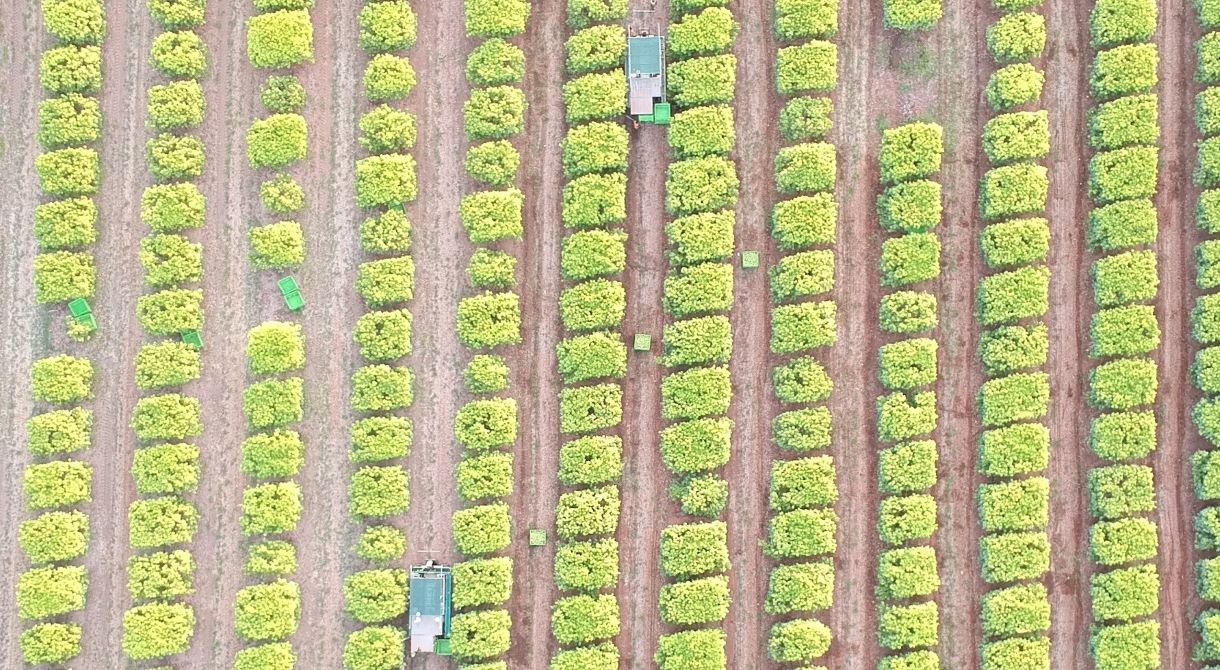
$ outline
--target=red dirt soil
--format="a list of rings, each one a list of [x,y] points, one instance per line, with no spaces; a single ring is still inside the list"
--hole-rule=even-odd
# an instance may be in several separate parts
[[[509,665],[514,668],[546,668],[556,648],[550,624],[551,605],[559,595],[553,576],[555,549],[555,517],[559,491],[558,473],[560,444],[558,407],[559,381],[555,350],[562,333],[557,309],[561,287],[559,262],[563,231],[560,208],[563,182],[560,145],[564,136],[564,107],[559,85],[564,76],[564,52],[558,46],[565,38],[564,9],[562,3],[534,4],[527,31],[520,43],[528,56],[524,88],[530,108],[524,133],[516,141],[522,159],[520,184],[525,196],[525,237],[515,250],[522,314],[526,316],[522,344],[512,348],[508,358],[513,380],[509,391],[518,399],[520,432],[516,453],[515,491],[510,500],[514,531],[510,554],[514,560],[514,594],[508,605],[514,623]],[[547,529],[551,540],[546,547],[528,547],[527,536],[530,527]]]
[[[880,392],[876,369],[876,352],[880,342],[877,328],[879,287],[875,278],[881,243],[874,222],[879,136],[876,128],[879,74],[873,61],[882,36],[876,27],[881,21],[878,3],[843,3],[840,8],[839,81],[834,97],[834,127],[830,141],[836,145],[839,167],[836,199],[840,208],[836,256],[837,276],[833,297],[837,306],[839,336],[829,367],[830,377],[837,382],[830,404],[834,429],[832,451],[838,475],[839,499],[839,523],[834,604],[829,620],[834,642],[824,664],[845,670],[874,670],[880,651],[876,643],[876,615],[873,598],[874,562],[880,545],[876,530],[877,504],[874,400]]]
[[[770,372],[776,362],[769,349],[771,304],[766,272],[779,258],[769,234],[770,213],[776,199],[773,168],[778,141],[775,122],[781,103],[774,82],[775,45],[772,0],[748,0],[737,4],[734,15],[740,26],[735,45],[738,88],[735,102],[736,148],[734,153],[741,188],[736,214],[736,249],[761,251],[762,267],[744,271],[734,257],[733,354],[730,368],[734,394],[729,416],[734,422],[732,457],[723,476],[729,481],[730,503],[727,510],[728,540],[732,568],[729,573],[732,603],[726,623],[728,667],[764,667],[771,664],[767,655],[767,634],[774,619],[762,611],[772,562],[763,555],[759,542],[766,538],[771,461],[781,454],[770,438],[771,419],[780,411],[778,401],[771,390]]]
[[[0,268],[0,347],[0,436],[0,489],[7,493],[0,497],[0,525],[4,530],[3,552],[0,556],[0,582],[4,588],[0,609],[0,667],[19,668],[23,662],[17,640],[25,625],[17,617],[14,590],[19,574],[29,565],[17,542],[18,523],[29,517],[21,491],[22,474],[31,459],[26,449],[25,422],[34,411],[29,382],[32,360],[49,354],[48,330],[62,330],[62,312],[35,306],[32,260],[38,249],[31,231],[40,186],[33,167],[39,148],[36,137],[38,106],[43,94],[38,82],[38,62],[35,56],[50,44],[42,29],[39,5],[18,0],[0,0],[0,15],[7,17],[0,31],[0,123],[0,189],[0,200],[6,204],[0,210],[0,257],[6,260]],[[99,446],[83,456],[95,465],[106,458],[105,445],[99,442]],[[90,553],[96,553],[97,541],[93,540]]]
[[[1201,34],[1192,3],[1187,0],[1167,0],[1159,5],[1162,19],[1155,40],[1161,53],[1159,112],[1162,135],[1160,145],[1160,176],[1156,201],[1160,230],[1156,247],[1160,281],[1156,310],[1162,333],[1162,343],[1157,360],[1159,368],[1158,411],[1158,448],[1152,459],[1157,488],[1156,521],[1161,539],[1158,566],[1161,581],[1160,618],[1162,635],[1161,661],[1164,668],[1188,668],[1196,637],[1190,626],[1197,608],[1192,548],[1193,528],[1190,517],[1194,507],[1189,455],[1202,444],[1189,415],[1196,396],[1189,372],[1194,342],[1190,335],[1189,316],[1194,297],[1194,246],[1201,237],[1193,219],[1198,192],[1189,178],[1195,159],[1194,87],[1195,55],[1193,46]]]
[[[1048,475],[1051,485],[1049,536],[1051,545],[1051,573],[1048,587],[1052,614],[1052,667],[1077,668],[1089,667],[1088,642],[1091,614],[1087,598],[1088,580],[1087,544],[1088,516],[1085,482],[1087,467],[1093,457],[1086,444],[1089,420],[1084,403],[1085,376],[1087,372],[1087,321],[1092,302],[1083,224],[1090,209],[1084,185],[1088,157],[1084,132],[1088,100],[1087,72],[1091,61],[1087,35],[1088,4],[1051,0],[1044,7],[1048,24],[1066,27],[1062,30],[1048,31],[1046,86],[1042,100],[1051,120],[1050,195],[1047,212],[1051,226],[1050,267],[1051,275],[1049,319],[1051,400],[1048,424],[1053,445]]]
[[[418,165],[419,196],[412,210],[413,232],[412,256],[416,259],[415,293],[411,308],[415,320],[411,363],[415,384],[415,401],[410,413],[414,426],[414,448],[408,460],[412,505],[405,517],[408,539],[407,564],[417,564],[431,558],[450,564],[458,558],[452,539],[452,514],[461,507],[455,483],[455,470],[463,450],[454,438],[453,420],[465,396],[461,374],[467,355],[456,336],[456,310],[459,298],[466,293],[465,266],[472,250],[458,218],[459,201],[467,185],[463,162],[464,134],[460,110],[469,93],[464,76],[465,56],[473,45],[465,37],[461,2],[414,2],[420,35],[432,36],[409,54],[420,83],[410,105],[419,120],[415,155]],[[451,669],[451,660],[425,654],[410,661],[409,668]]]

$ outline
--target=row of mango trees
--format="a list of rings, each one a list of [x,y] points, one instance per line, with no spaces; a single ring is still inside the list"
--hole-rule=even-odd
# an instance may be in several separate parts
[[[27,446],[34,462],[26,468],[22,484],[27,508],[35,515],[19,524],[18,542],[31,565],[18,579],[16,591],[17,616],[32,624],[20,633],[21,656],[29,665],[67,662],[81,654],[82,625],[69,617],[85,607],[88,579],[82,560],[89,545],[89,518],[80,508],[91,499],[92,466],[79,457],[92,446],[94,365],[90,359],[59,352],[32,364],[31,389],[37,412],[26,422]],[[102,82],[100,45],[107,33],[104,9],[100,1],[73,2],[52,0],[42,3],[41,21],[55,42],[41,56],[40,81],[47,96],[39,105],[38,141],[44,150],[35,165],[45,202],[36,207],[33,232],[39,248],[33,269],[37,303],[59,303],[94,295],[95,273],[91,249],[97,238],[98,208],[94,199],[101,175],[96,144],[101,138],[101,113],[98,95]],[[68,334],[75,340],[88,340],[94,329],[68,320]]]
[[[831,444],[831,415],[828,405],[834,385],[823,361],[837,339],[837,310],[829,297],[835,285],[835,244],[838,215],[836,198],[837,164],[835,147],[827,141],[831,125],[833,92],[837,86],[838,47],[834,40],[838,31],[838,4],[777,0],[775,7],[775,29],[781,44],[776,55],[776,87],[786,99],[777,120],[784,145],[775,157],[775,182],[780,198],[771,213],[771,235],[781,256],[770,270],[772,352],[779,362],[772,370],[773,390],[784,410],[773,419],[771,438],[784,456],[772,461],[769,506],[771,515],[769,539],[762,550],[776,561],[770,572],[764,610],[779,619],[770,630],[768,649],[772,661],[811,663],[826,654],[832,643],[831,630],[820,617],[832,607],[835,581],[837,474],[833,457],[827,452]]]
[[[237,670],[287,670],[295,666],[295,651],[289,639],[297,632],[302,609],[301,590],[296,578],[297,553],[293,538],[303,510],[302,491],[295,479],[304,463],[306,446],[295,426],[304,418],[304,390],[305,342],[299,320],[267,321],[248,331],[246,349],[248,383],[242,399],[248,434],[241,447],[241,469],[247,480],[239,519],[247,553],[243,569],[250,584],[237,591],[234,608],[237,634],[248,645],[237,653],[233,667]],[[308,149],[308,127],[301,113],[307,101],[304,87],[291,70],[313,60],[312,0],[254,0],[255,15],[247,21],[247,54],[250,64],[261,71],[272,71],[262,83],[260,97],[267,114],[254,120],[247,131],[247,156],[249,167],[267,178],[259,186],[265,218],[278,219],[249,228],[249,263],[256,270],[298,269],[305,260],[305,239],[299,222],[286,217],[299,216],[306,206],[304,190],[287,171],[305,159]],[[264,293],[261,300],[270,303],[272,298]]]
[[[1154,473],[1149,460],[1156,447],[1157,420],[1153,409],[1158,391],[1157,364],[1152,358],[1160,344],[1161,332],[1152,303],[1158,292],[1157,258],[1153,249],[1159,227],[1153,199],[1157,189],[1159,136],[1157,86],[1158,49],[1151,39],[1157,27],[1157,5],[1149,0],[1097,0],[1090,18],[1091,44],[1096,50],[1089,81],[1094,106],[1089,114],[1088,141],[1094,152],[1089,164],[1089,195],[1094,205],[1089,217],[1089,245],[1095,253],[1092,269],[1094,310],[1090,326],[1090,357],[1094,362],[1088,379],[1087,402],[1096,413],[1088,443],[1094,454],[1108,464],[1089,470],[1089,509],[1095,520],[1090,529],[1090,587],[1094,627],[1090,646],[1097,670],[1119,670],[1160,667],[1160,628],[1158,619],[1160,581],[1155,562],[1159,552]]]
[[[353,336],[363,363],[352,376],[351,407],[358,417],[351,426],[349,459],[354,468],[349,482],[348,508],[351,518],[363,525],[353,551],[361,560],[360,569],[344,577],[344,611],[358,624],[344,645],[344,670],[390,670],[404,666],[406,633],[402,621],[408,606],[408,572],[399,562],[406,553],[408,539],[400,520],[410,504],[408,472],[403,464],[412,448],[413,424],[404,414],[413,402],[413,373],[403,362],[412,352],[413,318],[408,306],[414,295],[414,264],[411,256],[412,226],[405,206],[416,198],[416,166],[411,153],[416,141],[416,118],[400,106],[416,85],[413,67],[403,52],[415,46],[418,20],[407,0],[388,0],[366,3],[359,12],[359,43],[368,56],[363,79],[366,106],[358,124],[359,143],[366,155],[356,160],[356,196],[358,206],[369,213],[358,229],[364,260],[359,265],[355,288],[368,309],[357,321]]]
[[[1197,298],[1191,317],[1193,339],[1199,345],[1191,371],[1192,378],[1202,397],[1194,407],[1194,423],[1209,447],[1192,454],[1194,493],[1202,507],[1195,517],[1195,548],[1203,553],[1196,567],[1197,593],[1207,607],[1200,615],[1196,625],[1201,641],[1194,649],[1197,659],[1214,664],[1220,660],[1220,610],[1215,609],[1220,600],[1220,508],[1213,503],[1220,498],[1220,463],[1214,448],[1220,441],[1220,346],[1220,295],[1214,291],[1220,284],[1220,238],[1220,174],[1220,94],[1220,15],[1220,3],[1200,2],[1195,5],[1198,19],[1205,33],[1196,46],[1198,55],[1196,80],[1205,86],[1196,96],[1196,124],[1201,137],[1195,174],[1195,183],[1203,188],[1196,207],[1196,225],[1206,238],[1195,248],[1196,287],[1204,293]]]
[[[987,46],[998,67],[991,77],[986,94],[995,114],[983,128],[982,145],[991,168],[984,176],[979,202],[984,225],[980,235],[980,251],[990,273],[982,279],[978,296],[978,318],[983,328],[978,349],[986,379],[979,392],[976,406],[984,427],[979,446],[978,470],[986,480],[976,493],[982,535],[980,560],[983,580],[990,588],[981,601],[981,626],[985,640],[980,649],[982,667],[988,670],[1049,665],[1051,609],[1044,579],[1050,568],[1050,549],[1046,529],[1049,517],[1049,481],[1045,476],[1050,454],[1050,435],[1044,421],[1049,406],[1049,381],[1045,369],[1050,344],[1046,324],[1050,227],[1044,215],[1048,189],[1047,169],[1041,165],[1050,150],[1049,115],[1038,106],[1044,75],[1033,63],[1042,55],[1046,40],[1045,18],[1035,11],[1042,0],[1010,0],[999,5],[1003,13],[987,30]],[[1004,307],[1015,302],[1027,303],[1025,310]]]
[[[452,649],[462,667],[480,670],[505,670],[504,655],[510,650],[512,621],[506,606],[513,590],[513,562],[506,552],[514,537],[507,500],[514,492],[514,450],[518,437],[518,404],[509,394],[511,372],[504,353],[522,340],[515,255],[509,251],[524,237],[524,195],[516,186],[520,158],[515,139],[523,132],[527,105],[521,85],[525,69],[524,51],[512,41],[523,35],[532,9],[528,0],[465,0],[465,31],[478,42],[467,58],[466,77],[472,89],[463,109],[467,142],[466,173],[478,186],[461,198],[460,220],[475,250],[468,263],[467,273],[472,294],[460,299],[457,313],[459,341],[474,353],[465,369],[466,390],[475,398],[457,411],[454,435],[465,451],[457,469],[458,494],[468,505],[453,514],[454,542],[464,560],[454,567],[454,610]]]
[[[619,548],[615,537],[620,515],[620,480],[623,470],[623,442],[619,431],[623,417],[623,381],[627,371],[627,351],[622,332],[626,303],[622,274],[626,266],[626,194],[627,134],[619,123],[627,93],[623,65],[626,43],[627,2],[568,1],[567,21],[570,29],[565,45],[567,80],[563,87],[567,132],[562,152],[566,179],[560,216],[566,232],[559,261],[564,285],[559,304],[564,336],[557,348],[558,371],[564,385],[560,397],[560,432],[570,438],[561,446],[558,479],[563,488],[557,509],[556,534],[559,542],[554,565],[555,582],[563,595],[553,604],[552,631],[561,648],[550,665],[553,670],[613,670],[619,668],[619,651],[612,641],[620,632],[619,604],[613,591],[619,578]]]
[[[668,268],[662,297],[665,316],[661,413],[666,425],[661,434],[661,458],[673,476],[670,491],[687,519],[661,530],[660,568],[667,581],[660,590],[660,617],[673,631],[660,636],[655,659],[662,670],[692,667],[725,668],[727,663],[724,621],[728,616],[730,563],[724,514],[730,492],[721,470],[730,460],[733,422],[727,417],[732,395],[729,368],[733,344],[729,316],[734,301],[732,256],[739,180],[731,154],[736,142],[732,104],[736,95],[736,56],[732,53],[739,25],[723,0],[679,0],[672,3],[668,39],[668,93],[677,110],[667,135],[672,157],[666,181]]]

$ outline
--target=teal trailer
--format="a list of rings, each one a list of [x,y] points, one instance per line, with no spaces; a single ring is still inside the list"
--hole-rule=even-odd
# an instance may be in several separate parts
[[[409,573],[409,601],[408,606],[409,652],[412,657],[421,652],[449,656],[452,615],[452,568],[429,561],[424,565],[411,566]]]

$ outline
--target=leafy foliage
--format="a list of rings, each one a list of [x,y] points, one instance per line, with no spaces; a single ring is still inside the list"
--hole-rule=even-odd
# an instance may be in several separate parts
[[[927,391],[912,394],[897,392],[881,396],[877,401],[877,422],[879,438],[885,441],[895,441],[909,439],[932,432],[935,428],[938,420],[935,392]]]
[[[138,499],[131,503],[128,514],[130,543],[133,548],[153,548],[190,542],[198,527],[198,511],[192,504],[178,497],[169,496],[160,498]]]
[[[41,154],[35,159],[35,165],[42,191],[49,195],[60,196],[89,195],[97,192],[100,175],[100,163],[98,153],[92,148],[78,147],[55,150]]]
[[[277,429],[272,431],[250,435],[242,444],[242,471],[249,476],[258,479],[265,479],[296,476],[304,462],[304,446],[299,434],[290,430]]]
[[[777,566],[771,571],[765,605],[765,611],[770,614],[784,614],[792,612],[814,612],[828,609],[833,604],[834,572],[833,566],[828,562],[806,562]]]
[[[1095,48],[1150,40],[1156,28],[1157,16],[1156,3],[1149,0],[1101,0],[1094,5],[1090,18],[1091,43]]]
[[[524,79],[525,63],[524,53],[518,46],[499,38],[492,38],[484,41],[474,48],[467,57],[465,73],[468,81],[474,86],[490,86],[519,83]]]
[[[362,48],[373,53],[402,50],[407,49],[414,45],[416,37],[416,18],[409,3],[405,2],[392,1],[366,4],[359,13],[360,35],[359,40]]]
[[[985,94],[993,110],[1000,111],[1038,100],[1041,96],[1046,75],[1029,63],[1019,63],[1000,68],[993,72],[985,89]]]
[[[1034,60],[1043,52],[1046,41],[1046,25],[1044,17],[1040,14],[1032,12],[1016,12],[999,17],[987,30],[987,44],[992,55],[999,63],[1010,63]]]
[[[137,401],[132,414],[132,427],[138,439],[143,441],[164,440],[173,440],[198,436],[202,431],[199,399],[179,394],[166,394],[142,397]]]
[[[256,428],[268,428],[282,426],[300,421],[303,417],[303,380],[298,377],[283,379],[269,379],[252,384],[245,389],[243,400],[243,410],[251,427]]]
[[[769,536],[764,546],[764,552],[773,558],[808,557],[833,554],[836,548],[835,531],[838,519],[833,508],[827,509],[800,509],[776,514],[771,518],[769,526]]]
[[[941,187],[939,183],[928,180],[914,180],[893,185],[885,189],[878,198],[877,207],[881,226],[891,232],[927,232],[939,225],[942,216]]]
[[[361,570],[347,576],[344,581],[344,599],[346,612],[356,620],[363,623],[377,623],[386,621],[405,614],[407,607],[407,575],[405,569],[386,569]]]
[[[205,199],[195,184],[189,183],[153,185],[143,192],[140,219],[156,232],[166,233],[201,227],[204,221]]]
[[[779,48],[776,67],[776,78],[779,91],[787,96],[805,92],[826,91],[833,90],[838,82],[837,70],[838,60],[838,52],[836,43],[820,40],[811,40],[802,44]]]
[[[703,523],[672,525],[661,530],[661,569],[668,576],[677,578],[694,577],[710,574],[726,572],[729,568],[729,560],[727,542],[727,527],[722,521]]]
[[[654,658],[660,670],[679,670],[696,668],[711,670],[721,670],[726,667],[725,632],[720,629],[700,629],[660,635],[658,645]]]
[[[262,535],[288,532],[295,529],[302,511],[301,493],[299,485],[294,482],[283,482],[262,484],[246,488],[243,493],[241,524],[244,535]]]
[[[1158,81],[1157,70],[1159,62],[1159,56],[1156,44],[1147,43],[1119,46],[1098,52],[1094,60],[1090,74],[1090,87],[1093,97],[1100,100],[1110,99],[1124,95],[1147,92],[1156,86]]]
[[[358,205],[363,208],[387,207],[414,201],[417,194],[416,163],[410,154],[385,154],[358,159],[356,163],[356,192]]]
[[[560,429],[562,433],[576,434],[594,432],[601,429],[618,425],[622,419],[622,387],[617,384],[597,384],[599,385],[566,388],[560,391]]]
[[[302,9],[274,11],[256,15],[247,20],[247,55],[253,66],[261,68],[287,68],[313,59],[313,28],[308,12]]]
[[[457,325],[459,338],[465,346],[475,348],[489,348],[506,344],[515,344],[521,342],[521,319],[517,293],[489,293],[462,298],[458,306]]]
[[[994,274],[983,278],[978,291],[978,315],[983,325],[988,326],[1010,323],[1026,318],[1044,315],[1049,308],[1049,271],[1043,267],[1024,267],[1019,269]]]
[[[88,517],[80,511],[73,510],[64,512],[48,512],[21,522],[18,532],[18,543],[30,561],[34,565],[72,560],[84,556],[88,547],[89,531]]]
[[[407,473],[402,466],[368,466],[357,469],[352,475],[349,487],[349,511],[354,518],[383,518],[404,512],[408,509],[410,500]]]
[[[527,0],[468,0],[465,4],[465,29],[468,36],[477,37],[511,37],[524,33],[531,6]]]
[[[133,478],[140,493],[181,493],[195,490],[200,477],[199,454],[199,447],[190,444],[166,443],[135,450],[132,468]]]
[[[101,127],[101,115],[100,104],[97,99],[77,94],[68,94],[61,96],[42,100],[39,104],[38,138],[41,145],[46,148],[52,148],[91,143],[100,139]],[[158,87],[154,87],[150,92],[150,106],[155,92]]]
[[[368,626],[355,631],[350,634],[345,645],[343,658],[344,670],[393,670],[403,665],[406,645],[405,633],[399,628],[388,626]]]
[[[290,75],[273,75],[266,79],[260,91],[260,100],[267,109],[276,114],[296,113],[304,108],[306,100],[306,93],[304,87],[296,76]]]
[[[49,251],[82,248],[93,244],[97,238],[97,229],[98,209],[93,200],[87,197],[76,197],[61,200],[57,200],[38,205],[35,210],[34,234],[42,251]]]
[[[168,78],[199,79],[207,68],[207,58],[206,45],[198,35],[190,31],[169,31],[160,34],[153,39],[151,54],[153,66]]]
[[[564,543],[557,549],[554,569],[556,583],[562,590],[577,590],[594,591],[613,585],[619,577],[618,552],[618,543],[613,537],[588,541],[576,541]]]
[[[301,611],[300,589],[297,583],[280,579],[273,582],[244,587],[237,592],[235,608],[235,623],[239,636],[250,641],[276,641],[286,639],[296,631]]]
[[[838,215],[838,208],[832,194],[827,193],[808,196],[801,196],[777,203],[772,216],[772,233],[780,247],[786,250],[802,249],[819,244],[833,244],[836,239],[836,226]]]
[[[686,108],[709,104],[727,104],[731,102],[736,85],[736,57],[730,54],[693,58],[669,64],[667,71],[667,81],[670,97],[679,107]]]
[[[507,557],[466,560],[453,567],[454,579],[453,604],[456,609],[464,609],[477,606],[498,605],[507,601],[511,595],[512,587],[512,559]]]
[[[93,94],[100,89],[102,80],[101,65],[101,49],[97,46],[78,46],[66,45],[44,50],[40,60],[40,82],[43,88],[53,94],[78,93]]]
[[[890,605],[882,607],[879,616],[878,630],[879,642],[884,649],[893,650],[916,649],[924,647],[935,647],[939,641],[939,611],[935,601],[908,605]]]
[[[879,487],[882,492],[892,495],[925,491],[934,487],[938,479],[936,470],[938,455],[936,443],[930,440],[922,440],[903,443],[882,451],[879,457]]]
[[[626,308],[626,297],[624,287],[620,282],[601,279],[597,279],[578,284],[563,291],[560,297],[560,314],[564,329],[572,331],[584,331],[613,328],[623,321]]]
[[[196,622],[194,613],[190,606],[182,603],[152,603],[133,607],[124,612],[122,647],[128,658],[135,661],[166,657],[189,650]]]

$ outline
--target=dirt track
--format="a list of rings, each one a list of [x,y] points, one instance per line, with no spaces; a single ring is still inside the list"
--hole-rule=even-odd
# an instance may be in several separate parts
[[[1185,0],[1166,0],[1160,4],[1161,20],[1156,40],[1161,53],[1159,110],[1161,131],[1158,195],[1159,238],[1156,247],[1160,280],[1156,311],[1162,332],[1162,345],[1159,351],[1158,448],[1152,462],[1158,490],[1156,519],[1161,539],[1158,569],[1161,581],[1160,617],[1162,634],[1161,662],[1164,668],[1189,668],[1195,634],[1191,631],[1195,587],[1193,555],[1191,551],[1193,496],[1189,459],[1198,443],[1190,412],[1195,396],[1189,373],[1192,353],[1189,318],[1194,292],[1194,246],[1200,237],[1193,218],[1197,192],[1189,179],[1195,160],[1194,87],[1185,84],[1192,81],[1196,60],[1193,46],[1200,33],[1192,3]]]
[[[550,529],[552,538],[559,493],[558,473],[560,444],[558,408],[559,381],[556,360],[556,346],[562,336],[557,307],[561,290],[560,255],[563,233],[560,210],[563,182],[560,145],[565,135],[564,107],[559,83],[564,77],[564,52],[557,47],[565,38],[564,6],[560,3],[534,4],[526,34],[520,42],[527,55],[524,88],[529,107],[524,134],[516,141],[522,158],[520,183],[525,196],[525,239],[518,252],[518,287],[523,315],[527,316],[523,343],[511,351],[512,391],[519,403],[520,433],[516,454],[516,489],[510,501],[515,537],[510,549],[514,562],[514,595],[508,606],[514,622],[510,666],[516,668],[545,668],[556,648],[551,631],[550,609],[558,594],[553,575],[556,546],[552,540],[546,547],[529,548],[526,538],[530,527]]]
[[[874,27],[881,19],[877,3],[842,3],[840,13],[839,84],[834,98],[832,142],[836,145],[839,167],[836,199],[840,207],[836,256],[837,278],[833,296],[837,306],[839,335],[829,370],[832,379],[838,381],[830,403],[834,430],[832,451],[838,475],[840,517],[834,603],[829,622],[835,640],[825,664],[846,670],[873,670],[880,653],[876,641],[876,615],[873,598],[874,559],[879,547],[875,523],[878,508],[875,485],[876,462],[873,402],[881,390],[876,374],[877,328],[879,289],[874,277],[880,252],[880,241],[874,221],[878,150],[876,77],[873,61],[879,38]]]
[[[0,610],[0,667],[19,668],[23,660],[16,640],[24,626],[17,616],[13,592],[18,574],[29,565],[17,542],[17,526],[27,515],[20,492],[23,470],[31,459],[26,451],[25,422],[34,410],[28,382],[32,360],[47,353],[47,328],[52,322],[49,310],[34,306],[33,259],[37,249],[31,230],[39,185],[33,166],[39,147],[36,139],[38,104],[42,94],[38,82],[38,62],[29,55],[38,53],[45,47],[38,6],[21,0],[1,0],[0,14],[10,19],[0,25],[0,67],[7,75],[0,78],[0,175],[0,199],[7,205],[0,209],[0,258],[5,259],[0,275],[0,331],[6,335],[0,339],[0,436],[0,489],[0,527],[4,528],[3,551],[0,555],[0,584],[4,584]],[[85,456],[93,463],[104,449],[96,449]]]
[[[728,542],[732,568],[729,573],[732,603],[726,623],[728,666],[736,668],[752,661],[760,665],[767,656],[767,635],[773,620],[762,611],[772,562],[764,558],[759,543],[767,534],[770,463],[779,451],[770,438],[771,420],[779,411],[779,403],[771,391],[770,374],[773,364],[769,349],[771,303],[765,269],[743,271],[734,257],[733,354],[730,369],[734,396],[729,415],[734,422],[732,458],[724,474],[729,483],[731,502],[727,510]],[[775,45],[772,0],[752,0],[738,3],[734,12],[740,28],[735,45],[738,85],[735,109],[737,171],[741,186],[736,213],[736,249],[762,251],[763,268],[772,266],[778,258],[769,234],[770,213],[776,200],[773,165],[779,142],[775,125],[781,103],[774,84]]]
[[[1091,454],[1086,446],[1089,420],[1084,403],[1084,385],[1087,372],[1087,320],[1092,300],[1083,223],[1090,209],[1084,185],[1088,155],[1083,131],[1088,105],[1087,73],[1091,59],[1087,37],[1088,5],[1064,0],[1051,0],[1044,6],[1048,25],[1075,26],[1071,29],[1048,31],[1046,86],[1042,100],[1051,120],[1050,195],[1047,212],[1051,225],[1050,269],[1051,273],[1049,328],[1051,399],[1048,424],[1053,445],[1048,473],[1051,485],[1049,536],[1052,550],[1049,595],[1052,612],[1052,667],[1077,668],[1089,664],[1088,639],[1091,614],[1087,599],[1088,578],[1087,553],[1088,508],[1084,483]]]
[[[974,494],[982,480],[976,468],[977,439],[980,428],[975,400],[983,378],[977,352],[979,332],[973,300],[983,270],[977,241],[980,229],[977,200],[978,182],[988,166],[979,142],[986,108],[982,93],[990,73],[990,59],[985,49],[986,29],[997,13],[982,10],[988,4],[967,5],[945,2],[945,14],[936,30],[938,39],[935,121],[944,127],[945,151],[941,175],[944,209],[939,233],[942,249],[938,297],[940,301],[938,402],[941,419],[936,436],[939,452],[940,483],[935,492],[941,527],[935,536],[940,570],[940,658],[944,668],[977,668],[981,633],[979,604],[984,588],[979,567],[978,548],[980,530]]]
[[[238,511],[245,482],[240,469],[240,445],[246,434],[241,398],[246,373],[245,332],[258,321],[250,311],[257,302],[252,290],[254,279],[249,273],[246,229],[259,213],[256,183],[245,158],[245,131],[259,110],[258,89],[245,56],[245,20],[252,10],[246,6],[233,3],[215,5],[201,34],[211,53],[211,66],[202,83],[208,108],[201,134],[210,159],[199,185],[207,200],[207,221],[199,240],[203,243],[205,282],[205,342],[202,377],[191,390],[200,398],[204,432],[201,438],[203,475],[196,497],[202,518],[193,553],[197,562],[196,593],[192,600],[199,620],[191,652],[184,657],[189,667],[205,667],[210,663],[231,659],[240,646],[231,616],[237,590],[245,583]]]
[[[665,172],[669,157],[664,127],[644,126],[632,136],[628,175],[627,230],[628,235],[627,268],[624,277],[627,299],[627,314],[623,325],[624,333],[652,333],[654,354],[630,353],[624,396],[624,466],[620,522],[617,537],[620,547],[620,578],[617,591],[623,629],[616,641],[624,664],[629,668],[649,668],[661,628],[657,606],[661,581],[659,562],[660,532],[666,521],[663,511],[670,503],[666,491],[668,472],[661,461],[659,444],[661,368],[656,358],[664,320],[661,305],[662,286],[665,272],[664,203]]]
[[[138,218],[141,193],[151,181],[144,158],[144,143],[152,136],[144,122],[145,93],[155,77],[147,56],[152,35],[152,24],[143,2],[131,0],[107,5],[108,35],[103,45],[102,136],[100,147],[103,178],[99,195],[99,242],[93,249],[99,280],[93,306],[100,328],[92,341],[81,349],[96,365],[95,400],[93,502],[87,511],[90,517],[89,596],[82,618],[84,625],[83,652],[78,663],[85,667],[120,667],[125,660],[121,648],[121,619],[130,602],[126,587],[126,565],[129,554],[126,507],[136,497],[130,471],[136,439],[129,426],[131,413],[138,395],[133,376],[133,357],[146,336],[136,320],[136,299],[144,290],[137,262],[139,241],[147,231]],[[62,338],[62,325],[52,321],[51,330]]]
[[[414,208],[412,256],[416,259],[415,297],[411,308],[414,316],[413,369],[416,387],[411,415],[414,425],[414,447],[408,462],[411,490],[411,507],[404,519],[408,530],[408,564],[432,558],[449,563],[458,558],[452,539],[452,513],[461,506],[453,477],[463,449],[454,439],[453,420],[465,392],[461,376],[466,354],[456,337],[456,307],[467,286],[464,269],[472,249],[458,219],[458,207],[466,182],[463,163],[464,134],[459,110],[469,93],[463,74],[466,54],[472,46],[464,37],[462,4],[415,2],[420,35],[432,35],[425,48],[417,47],[410,56],[422,88],[411,103],[419,121],[415,155],[418,163],[419,197]],[[422,656],[412,661],[410,668],[450,668],[448,660]]]

